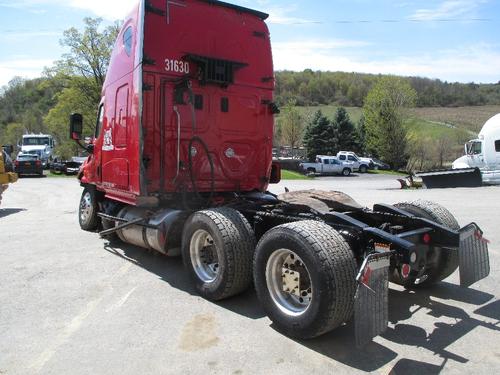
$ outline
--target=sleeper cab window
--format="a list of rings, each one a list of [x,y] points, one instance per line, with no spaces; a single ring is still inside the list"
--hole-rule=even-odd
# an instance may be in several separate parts
[[[123,34],[123,44],[125,51],[128,56],[130,56],[132,51],[133,37],[133,31],[132,26],[129,26],[125,31]]]

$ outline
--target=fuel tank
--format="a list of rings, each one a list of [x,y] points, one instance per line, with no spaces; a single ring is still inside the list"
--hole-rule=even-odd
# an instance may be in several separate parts
[[[131,206],[127,206],[121,210],[117,216],[127,221],[132,221],[141,218],[145,219],[144,225],[133,225],[120,230],[117,233],[120,239],[125,242],[144,248],[154,250],[168,256],[179,256],[182,238],[182,228],[187,217],[186,213],[181,211],[168,209],[162,209],[158,211],[153,211],[146,209]]]

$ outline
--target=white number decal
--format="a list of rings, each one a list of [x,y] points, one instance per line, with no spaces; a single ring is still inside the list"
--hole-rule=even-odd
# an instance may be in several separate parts
[[[189,62],[187,62],[171,59],[165,59],[165,70],[168,72],[172,72],[184,74],[189,74],[190,70],[190,67]]]

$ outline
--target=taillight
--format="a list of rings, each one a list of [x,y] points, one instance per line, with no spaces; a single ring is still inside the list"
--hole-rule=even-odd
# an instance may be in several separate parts
[[[423,239],[422,237],[424,244],[429,245],[432,239],[431,236],[427,233],[425,235],[424,233]]]
[[[19,161],[17,160],[16,159],[15,164],[16,167],[19,166]]]
[[[41,164],[42,164],[40,160],[37,160],[36,162],[36,166],[41,166]]]

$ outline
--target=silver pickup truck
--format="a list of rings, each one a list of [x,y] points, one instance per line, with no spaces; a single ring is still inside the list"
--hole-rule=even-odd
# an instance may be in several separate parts
[[[341,161],[337,158],[333,156],[327,156],[317,155],[315,163],[301,163],[300,166],[303,170],[311,174],[318,174],[322,175],[329,174],[340,174],[344,176],[348,176],[354,171],[353,163],[345,162]]]

